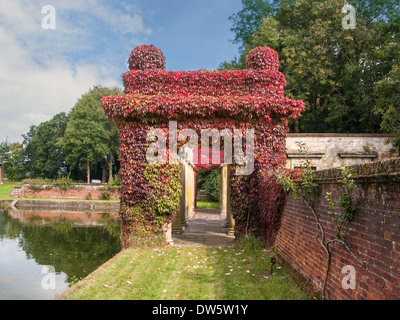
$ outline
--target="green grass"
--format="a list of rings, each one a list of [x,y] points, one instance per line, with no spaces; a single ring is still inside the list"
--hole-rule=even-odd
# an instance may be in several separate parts
[[[270,252],[264,248],[240,245],[236,247],[199,247],[195,248],[177,247],[158,249],[127,249],[101,268],[69,290],[61,299],[82,300],[108,300],[112,299],[125,300],[242,300],[248,299],[255,300],[302,300],[310,298],[298,288],[281,267],[275,265],[274,273],[270,275]]]
[[[219,207],[219,202],[215,202],[201,201],[196,201],[196,207],[199,208],[209,208],[218,209]]]
[[[19,183],[3,182],[4,183],[0,185],[0,200],[9,200],[10,198],[9,196],[9,192],[14,189],[14,187],[20,186],[23,184]]]

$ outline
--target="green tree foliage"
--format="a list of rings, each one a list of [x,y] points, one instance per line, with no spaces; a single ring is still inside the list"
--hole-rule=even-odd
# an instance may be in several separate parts
[[[200,189],[205,190],[206,196],[207,196],[207,200],[215,202],[219,202],[220,190],[220,171],[215,169],[207,170],[209,169],[202,169],[204,170],[199,170],[196,175],[197,184],[197,188]]]
[[[397,63],[393,68],[386,78],[382,80],[378,83],[376,92],[377,98],[376,112],[384,116],[381,125],[382,130],[395,135],[391,142],[397,150],[400,150],[400,63]]]
[[[395,65],[393,57],[394,49],[398,49],[400,29],[400,4],[396,0],[348,1],[356,8],[356,29],[343,29],[342,22],[347,13],[342,12],[344,2],[339,0],[258,1],[253,0],[243,0],[244,9],[230,18],[234,23],[232,30],[236,35],[235,41],[242,44],[241,59],[223,63],[220,68],[244,67],[243,62],[247,53],[256,46],[269,46],[278,52],[281,60],[281,71],[285,74],[287,81],[286,95],[305,101],[307,109],[301,118],[292,121],[290,127],[293,132],[379,132],[382,112],[373,112],[377,97],[373,94],[377,89],[377,85],[387,77]]]
[[[229,19],[233,22],[233,26],[231,29],[235,34],[235,39],[232,41],[235,43],[241,44],[243,50],[251,40],[254,33],[259,29],[264,18],[268,16],[274,16],[276,13],[280,3],[288,2],[292,2],[295,0],[274,0],[270,1],[260,0],[242,0],[243,9],[237,13],[230,16]]]
[[[63,112],[54,116],[51,120],[44,122],[37,126],[31,126],[29,132],[25,135],[23,135],[24,139],[25,151],[27,159],[26,167],[30,177],[37,178],[48,178],[52,179],[66,174],[65,154],[59,149],[58,140],[64,136],[68,120],[68,116]]]
[[[86,170],[87,182],[90,183],[90,178],[91,164],[98,162],[105,163],[112,161],[113,154],[118,148],[118,143],[115,125],[109,122],[105,116],[99,101],[103,96],[121,93],[118,88],[113,89],[98,87],[94,87],[80,99],[69,114],[69,119],[64,136],[59,143],[61,149],[66,155],[66,162],[72,168],[78,168],[82,171]]]
[[[2,163],[5,176],[6,176],[9,181],[19,181],[25,178],[25,156],[23,144],[16,142],[11,143],[6,140],[0,143],[0,163]]]
[[[108,181],[111,181],[113,178],[113,165],[119,158],[119,139],[117,127],[113,121],[109,121],[104,115],[101,120],[107,132],[109,137],[108,142],[108,152],[106,156],[100,160],[100,164],[102,168],[102,181],[105,182],[107,177],[106,176],[108,170]],[[88,94],[92,96],[95,100],[98,107],[104,114],[104,111],[100,105],[100,99],[106,96],[113,95],[118,95],[123,93],[121,89],[117,88],[110,88],[98,86],[94,86],[89,92]]]

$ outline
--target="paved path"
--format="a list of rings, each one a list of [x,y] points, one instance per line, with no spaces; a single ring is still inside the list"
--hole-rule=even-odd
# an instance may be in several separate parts
[[[188,224],[184,231],[181,235],[173,235],[174,246],[217,246],[215,247],[224,246],[231,246],[234,242],[234,236],[227,235],[227,230],[225,226],[226,220],[226,216],[220,214],[220,210],[216,209],[199,209],[197,208],[195,212],[188,222]]]

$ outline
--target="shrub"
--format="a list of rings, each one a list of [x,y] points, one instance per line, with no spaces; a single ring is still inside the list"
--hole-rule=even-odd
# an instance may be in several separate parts
[[[138,70],[155,69],[165,69],[165,58],[161,50],[152,45],[142,45],[137,47],[132,51],[128,60],[128,65],[130,70],[134,70],[134,69]]]
[[[220,187],[220,171],[218,170],[211,170],[207,176],[204,183],[203,183],[202,187],[205,191],[207,198],[207,200],[215,202],[219,201]]]

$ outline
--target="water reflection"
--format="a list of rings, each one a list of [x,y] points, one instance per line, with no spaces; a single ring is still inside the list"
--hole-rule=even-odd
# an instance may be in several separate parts
[[[121,250],[119,238],[120,232],[120,223],[117,214],[64,211],[27,210],[15,211],[0,211],[0,299],[53,299],[66,290],[71,283],[86,276]],[[52,266],[55,271],[55,288],[45,290],[42,285],[48,271],[44,266]]]

